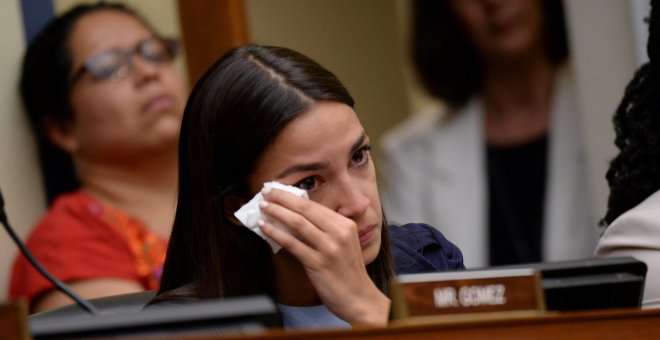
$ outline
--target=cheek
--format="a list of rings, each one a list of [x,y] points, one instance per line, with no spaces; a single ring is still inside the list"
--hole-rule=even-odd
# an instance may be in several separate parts
[[[543,39],[544,29],[544,20],[543,13],[538,9],[533,9],[527,13],[521,15],[524,19],[525,31],[529,34],[535,39]]]
[[[370,166],[367,174],[367,178],[365,178],[365,192],[368,196],[370,200],[372,208],[381,216],[381,203],[378,188],[377,178],[374,164],[370,160]],[[382,215],[381,218],[382,221]]]
[[[378,224],[382,223],[383,218],[382,213],[382,208],[379,194],[376,187],[373,190],[369,195],[371,209],[372,209],[378,218]]]
[[[187,99],[187,87],[183,79],[173,67],[165,72],[163,77],[168,90],[179,102],[181,114],[182,115],[184,110]]]
[[[467,31],[469,35],[475,35],[480,31],[484,29],[484,14],[480,7],[481,5],[470,2],[467,2],[456,5],[451,6],[454,14],[454,18],[461,27]]]
[[[122,112],[132,112],[131,105],[130,96],[120,89],[114,90],[109,90],[94,86],[89,86],[89,89],[81,90],[71,96],[71,102],[72,108],[76,115],[76,118],[81,124],[90,125],[90,127],[102,128],[109,125],[115,125],[124,119]]]
[[[374,236],[374,240],[370,243],[369,247],[363,250],[363,257],[366,265],[367,265],[373,262],[377,256],[380,250],[382,241],[382,231],[378,225],[379,230]]]

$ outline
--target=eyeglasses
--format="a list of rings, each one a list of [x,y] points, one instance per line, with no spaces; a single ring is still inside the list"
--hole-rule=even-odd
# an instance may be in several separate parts
[[[75,83],[87,71],[99,80],[118,80],[126,77],[132,72],[132,58],[135,54],[139,54],[143,59],[151,63],[156,64],[173,60],[178,53],[178,44],[176,40],[157,37],[151,37],[140,42],[135,48],[125,50],[113,49],[100,52],[89,58],[71,79],[70,84]]]

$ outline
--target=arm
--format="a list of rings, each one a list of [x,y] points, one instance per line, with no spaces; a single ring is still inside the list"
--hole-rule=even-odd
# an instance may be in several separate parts
[[[598,243],[595,256],[602,257],[632,256],[647,264],[643,303],[646,307],[652,304],[660,305],[660,211],[655,203],[649,201],[643,203],[620,216],[608,227]],[[654,195],[655,199],[660,198],[660,196]]]
[[[85,201],[77,202],[77,196],[69,196],[67,201],[60,200],[48,213],[31,234],[26,244],[33,254],[52,275],[65,282],[75,285],[82,282],[95,282],[109,279],[113,282],[129,282],[131,286],[145,282],[136,267],[136,256],[123,236],[114,227],[88,209]],[[45,307],[72,303],[68,298],[56,292],[52,284],[36,271],[24,257],[19,255],[13,265],[10,286],[10,299],[27,298],[31,306],[43,311]],[[107,294],[116,293],[131,292],[135,289],[114,290],[112,286],[107,288]],[[82,296],[88,298],[102,295],[106,286],[101,286],[93,295]],[[51,292],[55,297],[60,296],[54,304],[46,303]],[[80,293],[77,288],[73,287],[74,291]]]
[[[145,289],[138,283],[130,280],[106,278],[100,278],[98,279],[90,279],[71,282],[69,285],[73,291],[85,300],[106,296],[139,292]],[[35,300],[33,306],[33,312],[39,312],[64,306],[74,303],[69,297],[57,290],[52,290],[45,293]]]

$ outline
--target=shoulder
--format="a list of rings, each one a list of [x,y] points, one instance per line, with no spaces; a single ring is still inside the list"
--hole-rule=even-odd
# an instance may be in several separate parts
[[[133,279],[135,270],[130,266],[134,259],[129,247],[122,235],[95,213],[95,200],[88,195],[77,193],[63,195],[57,199],[31,233],[27,243],[28,250],[54,275],[64,282],[93,278],[104,278],[111,277]],[[10,297],[25,296],[32,299],[51,288],[51,284],[42,277],[20,253],[15,259],[12,271]]]
[[[69,262],[80,261],[89,262],[93,259],[101,261],[119,260],[123,261],[131,260],[132,252],[126,234],[120,227],[123,222],[115,216],[107,214],[103,204],[87,194],[77,192],[72,194],[66,194],[56,200],[32,231],[26,243],[29,249],[42,261],[65,265]]]
[[[63,194],[57,197],[45,216],[47,218],[51,218],[54,216],[81,213],[89,209],[89,206],[95,203],[99,203],[94,198],[82,192],[79,191],[75,192]]]
[[[385,150],[394,150],[409,144],[414,143],[430,133],[441,123],[443,114],[441,106],[433,105],[411,116],[387,132],[382,138],[381,143]]]
[[[460,250],[439,231],[435,228],[427,224],[421,223],[409,223],[402,225],[390,225],[388,229],[392,245],[395,247],[402,247],[420,249],[433,245],[437,245],[460,252]]]
[[[393,243],[400,243],[412,245],[415,244],[422,245],[429,242],[438,242],[436,240],[447,241],[443,234],[436,229],[429,225],[424,223],[407,223],[409,224],[397,225],[390,225],[388,228],[389,233]]]
[[[597,254],[601,254],[609,252],[619,248],[639,248],[660,250],[660,191],[657,191],[638,205],[626,212],[620,216],[608,226],[598,243]]]
[[[89,196],[79,192],[61,195],[56,200],[46,213],[40,220],[31,234],[28,242],[37,245],[41,245],[45,243],[55,242],[59,243],[73,240],[91,232],[108,231],[106,223],[101,223],[101,216],[102,208],[101,204]]]
[[[432,105],[415,114],[386,133],[381,140],[382,148],[386,155],[394,153],[409,154],[409,150],[426,150],[430,147],[434,149],[439,145],[445,144],[458,145],[473,139],[478,134],[481,117],[481,108],[480,99],[475,97],[470,100],[463,106],[459,108],[447,108],[438,104]]]
[[[388,227],[389,234],[393,257],[397,274],[428,271],[437,271],[459,269],[464,268],[462,254],[459,248],[450,241],[445,238],[443,234],[434,228],[426,224],[418,223],[412,223],[399,226],[393,225]]]
[[[612,230],[613,232],[626,234],[639,233],[646,236],[653,235],[660,238],[660,191],[657,191],[643,201],[638,205],[623,214],[613,222],[607,230]]]
[[[643,306],[651,308],[660,306],[660,257],[660,190],[650,196],[641,203],[620,216],[608,226],[598,243],[596,250],[596,256],[603,257],[612,257],[631,256],[647,264],[646,285],[644,291]]]

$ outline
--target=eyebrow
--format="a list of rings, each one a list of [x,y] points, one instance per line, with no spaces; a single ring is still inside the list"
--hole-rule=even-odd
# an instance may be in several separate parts
[[[328,167],[330,163],[324,162],[317,162],[313,163],[310,163],[293,165],[282,172],[275,178],[279,179],[288,176],[293,173],[299,172],[314,171],[323,169]],[[367,137],[366,132],[363,131],[359,138],[352,144],[350,151],[348,154],[350,156],[359,149],[364,142]]]

